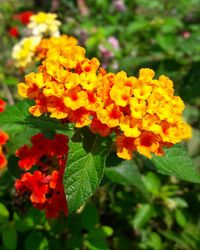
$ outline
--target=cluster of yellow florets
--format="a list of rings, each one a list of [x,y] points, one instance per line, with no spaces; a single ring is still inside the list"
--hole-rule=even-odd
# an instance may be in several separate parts
[[[61,45],[69,47],[77,44],[77,40],[73,37],[65,35],[60,36],[59,29],[61,22],[56,19],[57,15],[53,13],[49,13],[39,12],[39,13],[30,17],[30,22],[27,27],[31,36],[23,38],[22,40],[13,47],[12,54],[12,58],[14,59],[15,65],[18,68],[24,69],[29,67],[38,60],[44,59],[48,50],[52,47]]]
[[[39,37],[32,36],[23,39],[13,47],[12,53],[12,57],[15,61],[15,63],[16,67],[20,68],[24,68],[31,64],[34,61],[35,53],[37,47],[40,42],[41,38]]]
[[[134,77],[128,77],[126,73],[122,71],[116,74],[112,73],[106,73],[104,69],[100,68],[100,64],[97,58],[89,59],[85,57],[85,49],[78,46],[67,47],[63,46],[58,46],[49,50],[46,59],[38,69],[38,73],[30,73],[25,78],[26,83],[19,83],[18,88],[19,94],[23,97],[35,100],[35,105],[30,108],[30,112],[35,116],[39,116],[43,114],[50,114],[50,117],[61,119],[74,123],[76,127],[89,126],[92,132],[98,133],[102,136],[107,136],[113,131],[116,135],[116,143],[118,156],[124,159],[131,159],[133,152],[138,151],[147,157],[151,157],[151,153],[162,155],[164,146],[171,146],[176,143],[191,136],[191,129],[182,119],[182,114],[184,107],[183,101],[178,96],[174,96],[173,84],[171,80],[164,76],[160,76],[158,80],[154,79],[154,71],[150,69],[141,69],[138,78]]]
[[[39,12],[39,13],[30,17],[30,23],[28,24],[28,28],[30,29],[32,34],[35,36],[59,36],[59,27],[61,24],[61,22],[57,20],[57,14],[53,13],[51,13]]]

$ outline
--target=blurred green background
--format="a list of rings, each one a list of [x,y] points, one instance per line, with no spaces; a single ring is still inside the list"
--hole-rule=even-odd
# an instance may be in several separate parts
[[[16,88],[17,83],[23,79],[24,73],[15,68],[11,57],[12,47],[26,34],[26,28],[12,17],[18,13],[29,10],[35,13],[39,11],[56,12],[61,23],[61,33],[75,36],[79,40],[79,44],[85,47],[89,58],[96,56],[108,71],[117,72],[123,69],[129,75],[137,75],[140,68],[147,67],[154,69],[157,76],[163,74],[168,76],[173,80],[176,94],[181,96],[186,104],[184,116],[187,121],[193,128],[193,138],[186,144],[187,150],[200,169],[200,0],[162,0],[124,0],[52,0],[34,1],[0,0],[0,97],[10,104],[16,103],[19,99]],[[10,128],[12,138],[15,138],[15,144],[8,145],[8,170],[0,175],[0,250],[41,250],[80,249],[99,250],[103,249],[130,250],[134,249],[149,250],[196,250],[200,249],[200,186],[182,181],[172,177],[166,177],[148,170],[139,162],[143,180],[146,186],[145,194],[139,190],[127,179],[114,184],[105,178],[101,187],[86,205],[74,216],[57,220],[46,220],[43,213],[31,208],[22,201],[15,200],[13,185],[15,179],[19,173],[15,168],[17,160],[13,154],[17,147],[27,142],[34,131],[24,132],[23,136],[19,135]],[[11,36],[8,31],[13,25],[19,29],[19,35],[15,37]]]

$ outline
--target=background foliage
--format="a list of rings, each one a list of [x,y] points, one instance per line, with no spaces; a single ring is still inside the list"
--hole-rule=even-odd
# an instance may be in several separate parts
[[[165,158],[162,158],[162,169],[159,164],[160,159],[153,157],[153,164],[138,157],[132,161],[121,162],[114,154],[111,149],[106,161],[105,175],[99,188],[88,202],[79,209],[77,213],[67,218],[63,217],[58,220],[47,220],[43,213],[31,208],[22,200],[15,199],[13,184],[20,173],[16,167],[17,159],[14,155],[15,150],[24,144],[29,142],[29,138],[40,130],[58,128],[56,122],[42,119],[38,128],[36,121],[29,118],[27,111],[28,104],[21,104],[25,112],[18,111],[18,105],[13,106],[9,118],[10,125],[6,125],[6,114],[1,128],[8,132],[11,139],[6,148],[8,159],[8,170],[0,174],[0,250],[6,250],[23,249],[27,250],[62,249],[87,249],[94,250],[105,249],[178,250],[198,250],[200,245],[200,186],[174,177],[163,176],[155,171],[156,167],[162,173],[173,171],[175,165],[179,167],[175,175],[182,179],[200,182],[197,174],[191,177],[188,168],[190,164],[190,159],[178,159],[176,154],[181,150],[187,150],[198,168],[200,167],[200,92],[199,84],[200,48],[200,9],[199,0],[180,0],[178,4],[174,1],[144,0],[122,1],[97,0],[77,1],[71,0],[49,1],[25,1],[9,0],[0,2],[0,35],[1,39],[0,54],[0,96],[10,104],[17,103],[19,99],[16,89],[16,84],[24,78],[22,72],[14,67],[11,57],[12,46],[20,39],[9,36],[8,31],[10,27],[17,25],[22,35],[24,28],[11,16],[24,10],[31,10],[35,12],[39,10],[57,12],[62,23],[61,32],[78,37],[81,45],[86,47],[88,57],[97,56],[106,67],[109,61],[109,70],[115,71],[124,70],[130,75],[137,74],[139,67],[149,67],[155,70],[158,75],[165,74],[172,78],[175,84],[176,94],[180,95],[186,103],[185,118],[193,127],[193,139],[183,147],[174,147],[171,155],[172,159],[165,164]],[[119,46],[114,48],[109,41],[109,37],[114,37],[118,40]],[[101,51],[102,46],[111,52],[111,57]],[[94,185],[95,190],[101,175],[101,169]],[[72,148],[79,148],[79,143],[74,141]],[[83,157],[82,167],[79,171],[85,172],[84,161]],[[85,148],[80,148],[81,156],[85,155]],[[80,205],[74,204],[72,210],[76,210]],[[94,158],[93,163],[99,163],[100,159]],[[70,179],[66,178],[66,183],[70,185]],[[58,130],[65,131],[62,125]],[[21,121],[17,126],[12,123]],[[83,177],[81,182],[88,182]],[[93,157],[87,153],[89,160]]]

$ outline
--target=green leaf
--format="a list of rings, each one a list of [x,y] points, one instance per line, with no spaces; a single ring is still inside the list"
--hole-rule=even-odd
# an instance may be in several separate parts
[[[7,124],[18,123],[22,122],[29,116],[29,112],[28,110],[31,105],[32,102],[30,101],[23,101],[19,102],[15,105],[11,106],[7,106],[5,111],[4,112],[0,114],[0,124]]]
[[[137,166],[133,160],[129,160],[131,161],[124,161],[117,166],[118,167],[113,167],[107,168],[105,169],[105,173],[107,177],[108,178],[114,182],[124,185],[130,185],[134,186],[140,190],[145,196],[146,198],[148,197],[148,193],[146,188],[142,180],[142,178],[139,171]]]
[[[152,206],[149,204],[142,204],[137,208],[136,213],[132,221],[133,227],[138,230],[143,228],[148,221],[150,220],[152,216],[154,211]]]
[[[62,130],[66,131],[69,127],[65,124],[62,124],[58,119],[50,118],[47,116],[43,115],[39,117],[35,117],[29,113],[29,109],[32,104],[32,101],[28,100],[29,101],[23,101],[19,102],[15,105],[11,106],[8,106],[4,112],[0,114],[0,122],[1,126],[4,125],[4,126],[10,124],[25,125],[30,127],[45,130]]]
[[[106,238],[107,236],[103,228],[97,228],[93,230],[88,234],[88,237],[85,243],[86,247],[89,247],[86,249],[95,250],[109,250],[108,243],[107,245]]]
[[[102,178],[104,169],[106,152],[106,146],[102,144],[106,139],[83,130],[81,134],[75,136],[69,143],[69,148],[67,165],[65,170],[64,177],[64,186],[67,199],[68,207],[70,213],[77,210],[80,206],[84,204],[87,199],[93,194],[98,187]]]
[[[152,172],[148,172],[147,174],[143,176],[143,182],[144,182],[146,187],[148,191],[149,192],[153,194],[154,195],[155,195],[159,194],[160,190],[160,187],[161,185],[159,177],[154,173]]]
[[[87,204],[83,211],[81,215],[82,223],[83,227],[89,231],[94,229],[95,225],[99,222],[99,214],[97,209],[94,204],[89,204],[91,203]]]
[[[175,36],[166,34],[161,34],[163,35],[158,34],[156,37],[156,41],[159,46],[166,52],[171,54],[174,53],[176,41]]]
[[[153,155],[151,160],[154,164],[158,172],[165,175],[175,176],[178,178],[188,181],[196,183],[200,183],[200,175],[193,162],[191,158],[187,154],[182,145],[178,144],[172,147],[165,150],[165,155],[163,156],[157,156]]]
[[[3,231],[2,235],[2,239],[3,243],[6,248],[6,249],[11,250],[15,250],[17,247],[17,233],[14,227],[10,227],[12,228],[9,228],[4,231]]]
[[[4,223],[8,221],[9,217],[9,212],[7,208],[6,208],[4,204],[0,203],[0,223]]]
[[[175,217],[176,221],[179,225],[179,227],[180,225],[183,229],[184,227],[187,223],[187,220],[184,213],[181,211],[183,210],[177,209],[175,211]]]
[[[160,235],[154,232],[151,232],[150,237],[148,241],[148,246],[152,249],[158,250],[162,249],[162,241],[160,236],[158,236]]]
[[[30,138],[34,135],[40,132],[40,130],[33,128],[22,126],[23,130],[22,130],[19,132],[13,134],[9,134],[10,136],[10,138],[7,144],[7,145],[9,152],[15,154],[16,149],[17,149],[26,144],[30,143]]]
[[[4,83],[7,85],[16,86],[19,81],[20,80],[16,77],[10,76],[8,78],[7,76],[4,80]]]
[[[25,241],[25,250],[44,250],[48,249],[48,242],[47,240],[42,233],[37,231],[34,231],[30,233],[27,237]]]
[[[28,231],[34,227],[34,223],[32,218],[27,216],[23,217],[18,217],[20,216],[16,213],[14,213],[14,216],[13,214],[15,222],[16,230],[20,232],[24,232]]]
[[[180,233],[176,233],[172,231],[162,231],[160,230],[161,235],[165,237],[165,238],[169,240],[178,243],[176,244],[180,244],[181,247],[187,247],[187,246],[181,236]]]
[[[55,130],[66,131],[68,129],[68,125],[64,124],[63,124],[57,119],[51,118],[44,115],[43,115],[39,117],[35,117],[30,115],[22,122],[21,123],[33,128],[36,128],[44,130],[51,130],[49,131]]]
[[[114,230],[110,227],[108,226],[102,226],[102,229],[106,236],[108,237],[112,235]]]

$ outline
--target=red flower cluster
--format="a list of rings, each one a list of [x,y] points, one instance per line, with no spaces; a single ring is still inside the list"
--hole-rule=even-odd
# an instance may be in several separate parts
[[[19,32],[17,27],[14,26],[12,27],[8,30],[8,34],[13,37],[18,37],[19,36]]]
[[[9,138],[9,136],[4,132],[0,129],[0,170],[4,169],[5,168],[7,164],[7,160],[3,152],[3,144],[4,146]],[[0,101],[0,113],[4,111],[6,104],[1,98]]]
[[[31,11],[25,11],[23,12],[22,12],[13,16],[12,18],[15,20],[19,20],[21,24],[26,25],[30,22],[30,18],[33,14],[33,12]],[[14,26],[13,26],[9,28],[8,33],[10,36],[15,37],[19,37],[20,34],[19,31],[18,27]]]
[[[1,98],[0,101],[0,113],[4,111],[6,104]]]
[[[25,25],[29,23],[30,19],[30,18],[33,14],[33,12],[31,11],[25,11],[23,12],[22,12],[13,16],[13,19],[18,20],[23,24]]]
[[[16,180],[15,185],[16,190],[19,196],[27,195],[34,207],[35,207],[41,210],[45,210],[47,218],[54,218],[58,217],[61,211],[66,215],[68,213],[64,191],[64,188],[62,182],[65,166],[67,158],[68,148],[68,137],[61,134],[56,134],[52,140],[45,138],[43,134],[39,133],[31,138],[32,146],[25,145],[16,151],[16,156],[19,157],[19,166],[26,171],[33,169],[31,168],[38,169],[31,172],[27,172],[22,175],[20,179]]]

